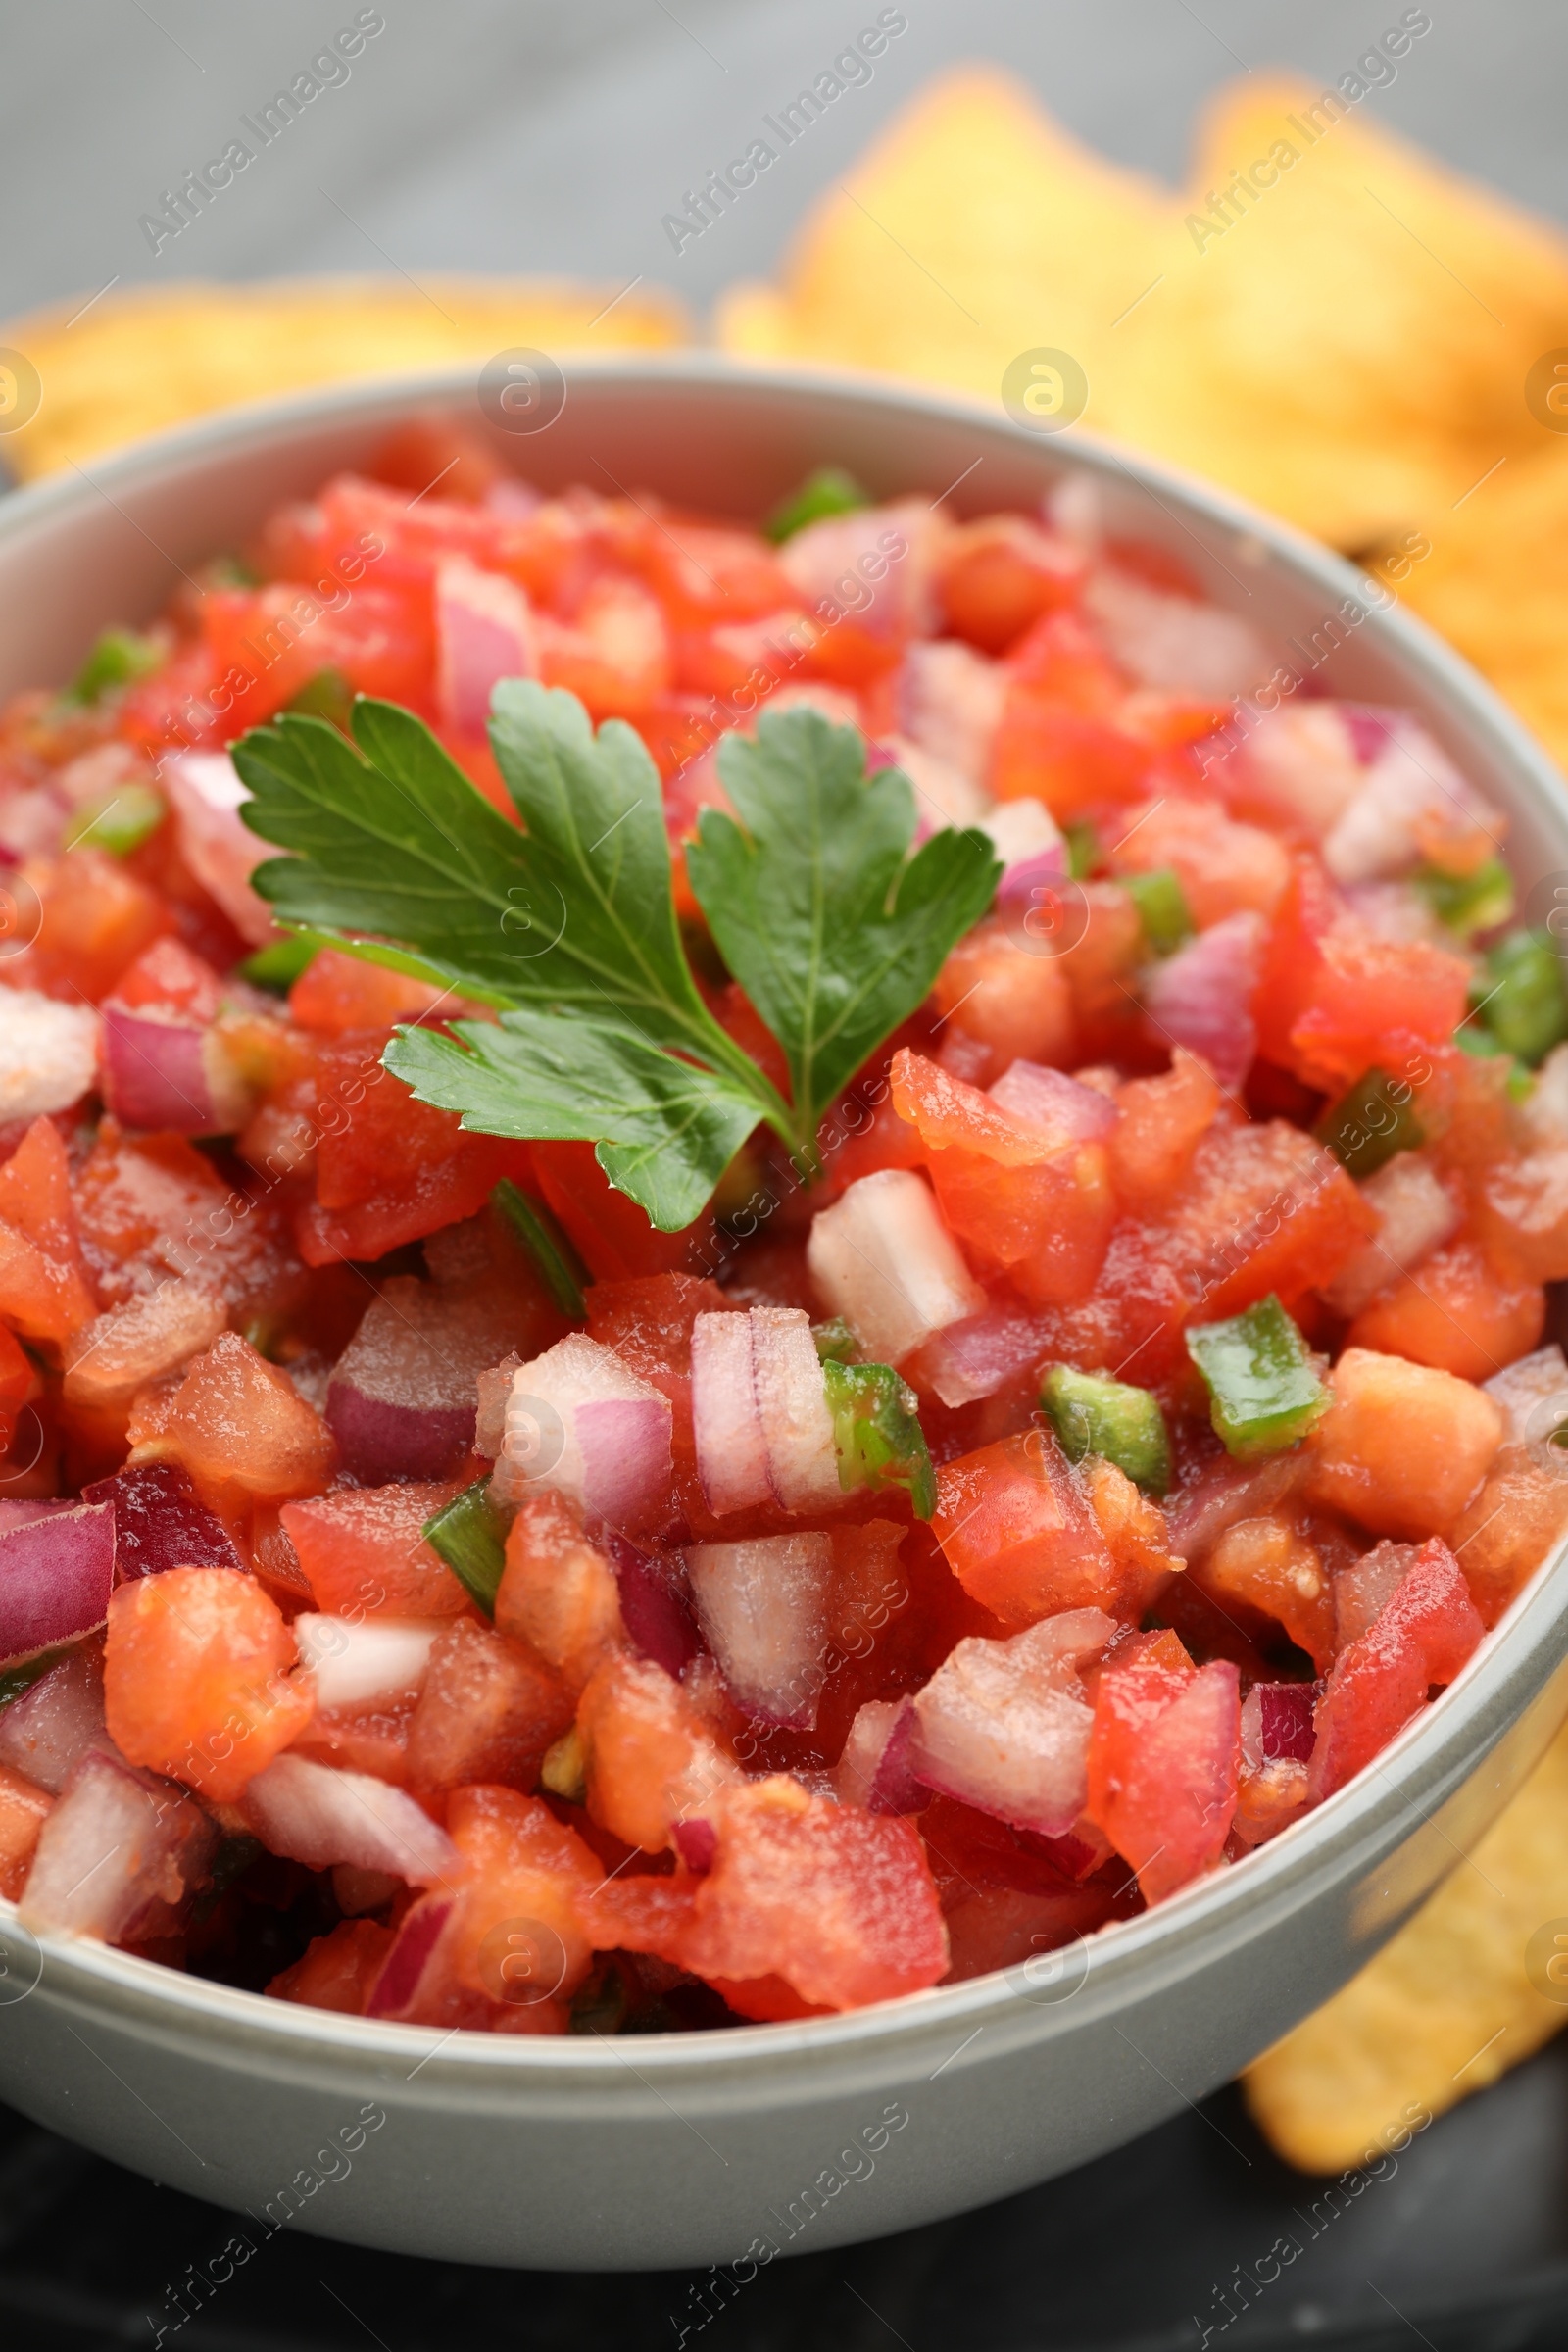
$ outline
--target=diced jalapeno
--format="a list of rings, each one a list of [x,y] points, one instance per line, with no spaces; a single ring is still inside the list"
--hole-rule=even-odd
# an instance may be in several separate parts
[[[1068,871],[1070,878],[1081,880],[1088,878],[1100,860],[1101,851],[1095,827],[1085,820],[1066,824],[1062,831],[1067,848]]]
[[[1320,1118],[1314,1130],[1317,1140],[1326,1145],[1351,1176],[1360,1179],[1370,1175],[1400,1152],[1417,1148],[1425,1139],[1412,1105],[1412,1091],[1408,1084],[1375,1067],[1367,1070]]]
[[[825,1397],[834,1425],[841,1487],[847,1492],[862,1487],[875,1491],[896,1486],[907,1488],[916,1516],[929,1520],[936,1504],[935,1478],[926,1442],[917,1415],[917,1398],[890,1366],[879,1364],[846,1364],[829,1359],[823,1366]]]
[[[1187,1350],[1208,1386],[1212,1426],[1232,1455],[1244,1458],[1285,1449],[1306,1434],[1326,1410],[1330,1396],[1315,1370],[1303,1336],[1273,1294],[1238,1316],[1187,1331]]]
[[[1509,918],[1515,906],[1511,875],[1501,859],[1493,856],[1470,875],[1452,875],[1433,866],[1424,867],[1414,875],[1416,885],[1445,925],[1462,937],[1496,926]]]
[[[67,692],[67,701],[93,707],[103,696],[160,668],[167,659],[165,647],[158,640],[114,626],[101,632]]]
[[[489,1499],[488,1476],[469,1486],[425,1522],[420,1532],[487,1616],[493,1617],[495,1600],[505,1567],[504,1529]]]
[[[1550,934],[1544,928],[1514,930],[1488,953],[1486,972],[1472,985],[1476,1010],[1469,1027],[1483,1021],[1503,1049],[1533,1067],[1568,1034],[1568,998],[1564,991],[1564,968]]]
[[[836,1317],[812,1327],[812,1335],[819,1359],[825,1363],[831,1361],[846,1364],[853,1362],[858,1354],[858,1344],[852,1328],[844,1317]]]
[[[1048,1372],[1040,1393],[1041,1405],[1052,1421],[1064,1453],[1074,1462],[1090,1454],[1103,1456],[1148,1492],[1161,1495],[1170,1484],[1171,1460],[1168,1434],[1159,1403],[1150,1392],[1102,1375],[1088,1374],[1057,1364]]]
[[[565,1235],[544,1207],[528,1199],[510,1179],[502,1178],[493,1189],[492,1200],[503,1218],[533,1260],[562,1312],[577,1323],[587,1319],[583,1288],[590,1278]]]
[[[292,935],[268,944],[243,960],[239,968],[251,984],[284,996],[314,959],[319,949],[318,939],[308,935]]]
[[[167,815],[167,804],[157,790],[149,784],[128,781],[92,797],[77,808],[66,844],[67,848],[95,847],[121,858],[127,857],[156,831]]]
[[[1181,880],[1172,868],[1121,875],[1119,879],[1137,907],[1151,948],[1161,956],[1168,955],[1193,934],[1195,927]]]
[[[814,470],[799,488],[776,507],[764,525],[766,536],[778,545],[811,523],[863,508],[870,503],[868,494],[851,474],[839,466],[827,466]]]
[[[344,673],[334,666],[325,666],[316,672],[283,707],[289,712],[322,717],[347,733],[356,691]]]

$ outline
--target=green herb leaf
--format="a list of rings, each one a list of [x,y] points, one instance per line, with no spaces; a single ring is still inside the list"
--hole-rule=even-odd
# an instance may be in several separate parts
[[[463,1126],[479,1132],[524,1139],[595,1141],[600,1163],[613,1183],[639,1200],[661,1230],[679,1231],[703,1211],[730,1158],[759,1121],[758,1099],[727,1079],[662,1052],[628,1030],[517,1008],[502,1014],[498,1023],[458,1021],[451,1036],[425,1028],[402,1029],[385,1050],[385,1067],[412,1087],[416,1099],[461,1113]]]
[[[65,695],[66,702],[94,707],[104,696],[161,668],[168,658],[163,642],[121,627],[109,627],[100,634]]]
[[[796,490],[773,510],[764,527],[766,536],[777,545],[815,521],[864,508],[870,503],[867,493],[845,468],[829,466],[817,468]]]
[[[944,831],[907,858],[916,820],[912,786],[896,767],[865,776],[863,741],[853,728],[834,726],[814,710],[762,714],[755,741],[727,735],[718,751],[719,772],[740,818],[707,808],[687,856],[688,874],[720,952],[787,1055],[799,1144],[809,1164],[819,1113],[903,1017],[924,999],[953,944],[986,912],[1002,870],[989,838],[978,831]]]

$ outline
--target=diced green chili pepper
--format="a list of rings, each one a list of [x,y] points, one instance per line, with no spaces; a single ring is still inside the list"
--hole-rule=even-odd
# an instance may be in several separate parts
[[[1564,967],[1549,932],[1542,928],[1514,930],[1488,953],[1486,972],[1472,986],[1477,1008],[1473,1020],[1483,1021],[1502,1048],[1533,1067],[1568,1034],[1568,999],[1564,990]]]
[[[487,1616],[493,1617],[495,1600],[505,1566],[504,1529],[489,1500],[488,1476],[469,1486],[424,1523],[420,1532]]]
[[[812,1335],[819,1360],[825,1363],[831,1361],[846,1364],[854,1362],[858,1350],[858,1344],[853,1329],[844,1317],[836,1317],[812,1327]]]
[[[502,1178],[493,1189],[492,1200],[502,1217],[532,1259],[562,1312],[577,1323],[587,1319],[583,1291],[591,1279],[571,1244],[550,1212],[523,1194],[510,1179]]]
[[[347,733],[356,691],[345,674],[335,666],[325,666],[315,673],[283,707],[288,712],[314,715],[327,720]]]
[[[166,648],[159,641],[120,627],[111,627],[100,634],[69,688],[65,700],[78,705],[95,706],[105,693],[120,688],[162,667],[167,658]]]
[[[0,1671],[0,1708],[3,1708],[28,1689],[55,1665],[65,1658],[74,1644],[69,1643],[45,1651]]]
[[[1040,1403],[1052,1421],[1064,1453],[1074,1462],[1094,1453],[1113,1463],[1144,1490],[1163,1495],[1170,1482],[1171,1456],[1167,1430],[1159,1403],[1150,1392],[1102,1375],[1087,1374],[1059,1364],[1050,1368],[1040,1391]]]
[[[929,1520],[936,1505],[935,1478],[926,1442],[917,1415],[917,1399],[892,1367],[882,1364],[845,1364],[831,1359],[823,1365],[825,1399],[833,1419],[841,1487],[847,1492],[862,1487],[875,1491],[895,1486],[907,1488],[916,1516]]]
[[[1161,956],[1169,955],[1194,933],[1195,926],[1182,883],[1173,869],[1165,868],[1148,872],[1123,874],[1119,878],[1137,907],[1151,947]]]
[[[1400,1152],[1417,1148],[1425,1138],[1414,1109],[1410,1085],[1373,1066],[1322,1114],[1313,1130],[1317,1140],[1326,1145],[1351,1176],[1360,1179],[1370,1175]]]
[[[1085,820],[1066,824],[1062,831],[1067,848],[1068,871],[1071,878],[1081,880],[1089,877],[1101,858],[1101,851],[1095,827]]]
[[[1431,865],[1418,870],[1413,880],[1444,924],[1463,938],[1507,921],[1515,906],[1511,875],[1501,859],[1493,856],[1469,876],[1455,876]]]
[[[1330,1395],[1316,1373],[1303,1335],[1273,1294],[1238,1316],[1187,1331],[1187,1350],[1208,1386],[1212,1426],[1232,1455],[1245,1458],[1285,1449],[1307,1433],[1327,1409]]]
[[[92,797],[76,809],[66,843],[67,849],[93,846],[121,858],[127,857],[159,828],[169,811],[161,794],[149,784],[128,781]]]
[[[240,966],[243,975],[255,985],[285,996],[295,980],[301,977],[319,951],[319,940],[310,935],[293,935],[268,944],[243,960]]]
[[[868,494],[852,475],[839,466],[827,466],[814,470],[799,488],[775,508],[763,527],[768,538],[777,545],[813,522],[863,508],[870,503]]]

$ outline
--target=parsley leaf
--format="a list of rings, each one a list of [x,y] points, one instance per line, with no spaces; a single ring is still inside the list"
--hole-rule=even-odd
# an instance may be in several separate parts
[[[991,840],[980,831],[943,832],[907,858],[916,819],[909,779],[892,766],[866,778],[862,739],[807,708],[760,715],[755,740],[726,735],[717,752],[719,773],[740,820],[707,808],[686,858],[691,882],[724,959],[786,1053],[800,1138],[808,1143],[827,1105],[890,1032],[927,994],[951,946],[988,909],[1001,871]]]
[[[412,1087],[418,1100],[460,1112],[466,1129],[523,1139],[593,1140],[610,1180],[638,1200],[661,1230],[679,1230],[701,1214],[730,1160],[760,1121],[759,1098],[732,1080],[677,1058],[627,1030],[597,1022],[520,1009],[502,1012],[499,1022],[456,1021],[452,1037],[428,1028],[407,1028],[391,1041],[384,1055],[385,1067]]]
[[[947,952],[988,906],[999,869],[984,835],[946,833],[906,859],[915,820],[909,782],[893,769],[866,781],[860,738],[807,711],[762,718],[756,746],[727,738],[719,760],[742,822],[709,811],[689,858],[695,887],[725,958],[785,1049],[795,1100],[788,1102],[708,1010],[680,941],[660,775],[638,735],[619,720],[594,730],[575,696],[513,679],[495,689],[490,741],[523,829],[491,807],[418,718],[396,706],[360,697],[351,713],[352,740],[319,717],[285,713],[233,746],[250,829],[293,854],[259,865],[252,883],[298,934],[436,981],[499,1008],[499,1018],[402,1029],[382,1058],[419,1099],[457,1112],[466,1129],[534,1140],[592,1139],[605,1173],[664,1230],[678,1230],[701,1213],[734,1152],[765,1121],[811,1173],[816,1124],[829,1100],[926,993]]]

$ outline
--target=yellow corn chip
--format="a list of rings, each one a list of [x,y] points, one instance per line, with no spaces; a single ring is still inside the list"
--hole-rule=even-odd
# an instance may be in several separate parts
[[[1566,1729],[1505,1810],[1448,1881],[1355,1979],[1254,2065],[1244,2078],[1248,2105],[1276,2150],[1306,2172],[1334,2173],[1360,2164],[1408,2108],[1438,2115],[1522,2060],[1568,2023],[1568,1736]]]
[[[42,400],[34,418],[0,442],[0,456],[25,480],[217,408],[343,378],[408,371],[464,360],[479,364],[504,348],[536,348],[550,353],[666,348],[686,340],[686,320],[676,301],[655,289],[638,289],[616,301],[616,288],[498,278],[431,278],[425,291],[382,278],[353,277],[226,286],[194,282],[105,297],[71,323],[79,303],[57,306],[0,325],[0,344],[22,352],[39,373]]]
[[[1035,348],[1065,349],[1097,383],[1101,350],[1115,315],[1147,286],[1156,270],[1149,255],[1172,202],[1150,182],[1102,162],[1070,140],[1010,76],[977,67],[946,75],[927,88],[872,147],[846,183],[823,200],[796,242],[781,287],[741,286],[719,306],[719,337],[728,350],[752,358],[813,360],[897,373],[997,397],[1004,369],[1020,352]]]

